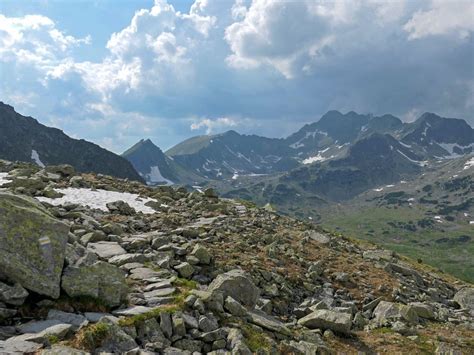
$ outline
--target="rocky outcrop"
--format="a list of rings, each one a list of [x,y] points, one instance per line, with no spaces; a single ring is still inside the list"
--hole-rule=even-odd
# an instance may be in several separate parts
[[[259,289],[254,284],[244,271],[236,269],[220,275],[209,285],[209,292],[218,292],[222,293],[224,298],[230,296],[247,306],[254,307],[259,296]]]
[[[62,288],[70,297],[89,296],[103,301],[110,306],[118,306],[125,298],[128,290],[125,281],[125,273],[117,267],[105,262],[99,261],[91,265],[83,266],[68,266],[64,271],[61,284]]]
[[[58,298],[60,291],[60,280],[69,230],[68,226],[55,218],[40,204],[33,199],[4,192],[0,192],[0,273],[3,278],[19,283],[25,288],[34,292],[54,298]]]
[[[350,313],[341,313],[328,310],[318,310],[300,319],[298,323],[308,328],[313,329],[319,328],[320,329],[328,329],[337,332],[346,334],[350,332],[351,327],[352,323],[352,318]]]

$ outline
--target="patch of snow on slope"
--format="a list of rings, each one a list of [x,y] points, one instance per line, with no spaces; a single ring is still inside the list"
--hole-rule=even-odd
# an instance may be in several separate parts
[[[154,184],[157,183],[164,182],[168,185],[171,185],[175,183],[164,177],[163,177],[160,171],[158,166],[152,166],[149,174],[146,174],[146,178],[147,182]]]
[[[45,166],[45,165],[40,159],[38,152],[36,150],[32,150],[31,154],[31,158],[36,164],[42,168],[46,167]]]
[[[6,178],[8,175],[8,173],[0,173],[0,186],[2,186],[7,183],[11,181],[6,179]]]
[[[232,180],[236,180],[239,176],[240,175],[236,172],[235,172],[232,177]]]
[[[158,202],[154,199],[150,198],[143,198],[136,194],[121,192],[102,190],[93,190],[85,188],[67,188],[63,189],[56,189],[54,190],[65,195],[60,198],[37,197],[38,201],[43,201],[55,206],[62,205],[69,203],[75,203],[92,208],[108,211],[106,204],[112,202],[121,200],[127,203],[137,211],[147,214],[152,214],[157,212],[155,210],[145,205],[148,201]]]
[[[472,167],[474,167],[474,157],[473,157],[467,161],[466,162],[463,169],[466,170]]]
[[[399,141],[399,145],[400,144],[405,147],[407,148],[411,148],[412,146],[408,144],[406,144],[401,141]]]
[[[309,164],[311,164],[315,162],[320,162],[331,159],[335,157],[336,156],[332,155],[328,157],[323,157],[322,154],[329,150],[329,146],[328,148],[318,152],[319,153],[315,156],[304,159],[302,163],[306,165]]]
[[[410,158],[402,152],[399,150],[396,151],[399,153],[405,158],[410,161],[423,167],[424,166],[425,166],[429,163],[426,161],[417,161]]]

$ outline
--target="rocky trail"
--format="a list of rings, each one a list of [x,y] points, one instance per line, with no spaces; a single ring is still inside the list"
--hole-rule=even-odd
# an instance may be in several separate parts
[[[314,226],[243,202],[219,198],[213,190],[188,192],[185,188],[154,187],[101,175],[77,174],[71,166],[50,166],[42,169],[31,164],[0,161],[0,354],[268,354],[399,353],[474,354],[474,287],[385,250],[318,229]]]

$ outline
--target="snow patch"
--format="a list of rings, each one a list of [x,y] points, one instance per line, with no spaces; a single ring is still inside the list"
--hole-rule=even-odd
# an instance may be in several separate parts
[[[170,185],[174,184],[174,182],[168,179],[167,179],[162,175],[158,166],[152,166],[149,174],[146,174],[145,178],[148,183],[153,184],[164,182],[167,184],[165,185]]]
[[[322,154],[329,150],[329,147],[321,151],[319,151],[317,155],[303,160],[302,163],[306,165],[309,164],[311,164],[315,162],[320,162],[325,161],[336,157],[333,155],[332,155],[328,157],[323,157]]]
[[[11,181],[6,179],[6,178],[8,175],[8,173],[0,173],[0,186],[4,186],[3,185],[10,182]]]
[[[45,165],[40,159],[38,152],[36,150],[32,150],[31,154],[31,158],[36,164],[42,168],[46,167],[45,166]]]
[[[127,203],[137,211],[147,214],[157,213],[155,210],[145,205],[148,201],[158,202],[154,199],[150,198],[143,198],[136,194],[121,192],[102,190],[93,190],[86,188],[65,188],[63,189],[56,189],[54,190],[65,195],[60,198],[37,197],[38,201],[46,202],[54,206],[64,205],[70,203],[75,203],[95,209],[99,209],[103,211],[108,211],[106,204],[112,202],[121,200]]]
[[[473,157],[467,161],[466,162],[464,166],[463,170],[466,170],[472,167],[474,167],[474,157]]]
[[[376,188],[374,189],[373,190],[373,191],[378,192],[384,191],[383,190],[383,188]]]

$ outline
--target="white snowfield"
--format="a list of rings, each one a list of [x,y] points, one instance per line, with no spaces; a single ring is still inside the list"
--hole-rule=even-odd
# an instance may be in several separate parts
[[[174,182],[170,180],[165,178],[161,173],[161,172],[158,166],[152,166],[149,174],[146,174],[146,179],[149,183],[153,184],[158,183],[163,183],[163,182],[167,185],[172,185],[175,183]]]
[[[472,167],[474,167],[474,157],[473,157],[467,161],[466,162],[464,166],[463,170],[466,170]]]
[[[45,165],[41,160],[37,151],[36,150],[32,150],[31,154],[31,158],[36,164],[42,168],[46,167],[45,166]]]
[[[136,194],[103,190],[93,190],[85,188],[66,188],[64,189],[56,189],[54,190],[65,195],[60,198],[37,197],[38,201],[43,201],[55,206],[64,205],[68,203],[73,203],[78,204],[92,208],[108,211],[106,204],[112,202],[118,201],[120,200],[125,202],[135,209],[137,212],[141,212],[145,214],[150,214],[157,213],[155,210],[145,205],[147,202],[151,201],[158,202],[151,198],[143,198]]]
[[[11,181],[6,179],[6,178],[8,175],[8,173],[4,173],[0,172],[0,186],[2,186],[2,185],[7,183]]]

